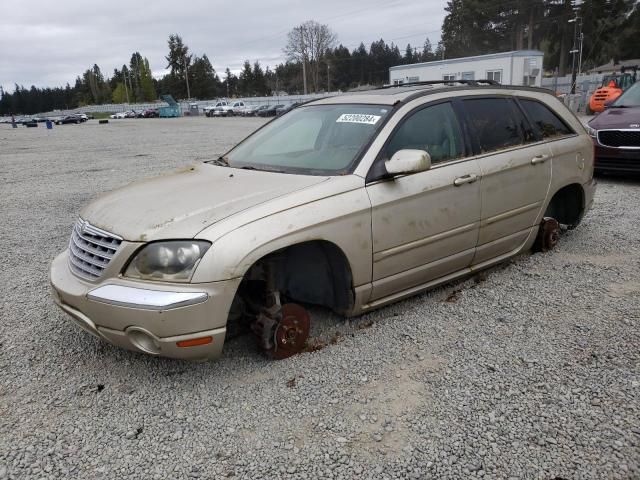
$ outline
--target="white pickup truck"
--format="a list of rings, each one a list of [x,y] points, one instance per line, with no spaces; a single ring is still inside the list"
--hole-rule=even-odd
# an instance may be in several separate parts
[[[203,110],[206,116],[209,117],[213,116],[213,112],[227,106],[229,104],[225,101],[219,101],[214,105],[209,105],[204,107]]]
[[[233,116],[242,109],[245,108],[245,103],[242,101],[235,101],[233,102],[221,107],[219,110],[214,110],[214,115],[221,116]]]

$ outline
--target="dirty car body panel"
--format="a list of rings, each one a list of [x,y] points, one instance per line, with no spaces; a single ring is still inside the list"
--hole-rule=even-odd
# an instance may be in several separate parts
[[[54,302],[81,328],[115,345],[145,353],[185,359],[210,359],[221,355],[230,317],[235,315],[240,298],[249,287],[269,285],[289,302],[324,304],[345,315],[356,315],[501,261],[532,247],[546,211],[561,211],[565,223],[578,223],[592,202],[594,189],[591,140],[578,120],[552,96],[538,89],[498,87],[414,87],[384,89],[323,99],[296,108],[261,128],[216,162],[201,164],[171,174],[126,186],[97,199],[82,210],[68,248],[53,261],[51,269]],[[477,141],[481,136],[464,116],[465,98],[531,98],[546,105],[568,129],[562,135],[522,137],[521,144],[481,151]],[[421,169],[391,175],[387,169],[398,152],[423,152],[430,161]],[[579,195],[574,211],[558,207],[556,199]],[[517,113],[519,121],[534,123],[527,115]]]

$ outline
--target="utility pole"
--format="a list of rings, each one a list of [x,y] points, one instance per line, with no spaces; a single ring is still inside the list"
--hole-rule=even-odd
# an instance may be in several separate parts
[[[191,98],[190,94],[190,90],[188,76],[188,72],[187,59],[185,55],[183,58],[183,60],[185,71],[185,76],[187,91],[187,98],[189,99]]]
[[[135,57],[136,61],[136,70],[137,68],[136,77],[136,96],[139,102],[142,97],[140,87],[140,70],[137,52],[136,53]]]
[[[307,95],[307,85],[306,66],[306,55],[304,55],[303,58],[303,85],[304,95]]]
[[[330,93],[330,66],[327,62],[327,93]]]
[[[580,32],[579,54],[578,71],[578,75],[581,75],[582,71],[581,72],[582,65],[583,45],[584,37],[584,33]],[[582,21],[580,25],[580,31],[582,28]]]
[[[127,85],[127,75],[125,67],[124,69],[123,67],[123,73],[125,90],[126,94],[127,104],[129,103],[129,95]]]
[[[580,51],[577,46],[576,42],[578,38],[578,26],[580,26],[580,36],[582,36],[581,28],[582,29],[581,19],[578,15],[576,10],[574,18],[569,20],[568,23],[574,23],[574,30],[571,54],[572,54],[572,72],[571,89],[570,93],[575,94],[576,87],[577,71],[577,65],[576,56]]]
[[[131,72],[132,71],[128,70],[129,88],[130,91],[132,96],[134,95],[134,91],[132,86],[131,77]]]

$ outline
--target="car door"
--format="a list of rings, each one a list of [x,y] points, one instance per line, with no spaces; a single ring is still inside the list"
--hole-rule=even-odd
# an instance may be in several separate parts
[[[535,134],[512,97],[475,97],[462,100],[462,115],[466,122],[473,141],[482,180],[480,184],[482,209],[478,243],[473,265],[477,265],[521,248],[531,233],[545,200],[551,179],[551,153],[547,144]]]
[[[469,266],[474,255],[477,239],[480,215],[480,171],[476,160],[468,158],[462,129],[450,101],[436,104],[428,104],[410,112],[391,134],[373,166],[372,171],[380,170],[380,164],[402,149],[426,150],[431,156],[432,166],[429,170],[408,175],[386,178],[374,175],[366,188],[372,204],[373,278],[372,301],[415,287]]]

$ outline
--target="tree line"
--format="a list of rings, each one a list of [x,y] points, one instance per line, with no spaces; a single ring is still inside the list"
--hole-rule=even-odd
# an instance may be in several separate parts
[[[446,59],[510,50],[537,49],[545,53],[544,66],[547,71],[557,71],[561,75],[567,74],[572,67],[571,49],[579,47],[579,39],[577,34],[574,42],[574,32],[580,32],[580,24],[583,35],[583,71],[614,60],[638,58],[637,39],[640,32],[640,2],[635,0],[449,0],[445,9],[447,13],[442,26],[442,41]],[[576,18],[576,22],[569,21]]]
[[[137,52],[133,53],[129,62],[114,70],[110,77],[104,75],[96,64],[77,77],[74,84],[53,88],[24,87],[16,84],[13,92],[0,91],[0,114],[18,113],[27,114],[99,104],[152,102],[163,94],[170,94],[177,99],[211,99],[221,97],[237,97],[266,96],[274,94],[302,94],[305,90],[303,71],[307,66],[308,91],[345,90],[364,85],[379,85],[387,81],[389,66],[433,60],[441,55],[441,46],[434,52],[428,38],[420,49],[408,45],[402,52],[398,46],[380,39],[367,46],[363,43],[352,50],[341,44],[336,45],[334,34],[328,33],[319,50],[298,54],[288,46],[283,49],[288,59],[272,68],[262,66],[260,62],[245,60],[240,71],[236,75],[228,68],[220,75],[214,68],[207,55],[197,56],[192,53],[179,34],[171,34],[168,40],[168,53],[166,57],[168,73],[160,78],[152,77],[148,59]],[[328,30],[328,26],[306,21],[306,28]]]
[[[165,69],[169,72],[160,78],[152,77],[149,61],[138,52],[132,54],[129,62],[114,70],[111,76],[104,75],[96,64],[77,77],[74,85],[54,88],[24,87],[16,84],[13,92],[4,92],[0,86],[0,114],[17,113],[28,114],[95,104],[148,102],[156,100],[161,94],[170,94],[177,99],[213,99],[219,97],[247,97],[286,93],[295,94],[333,90],[347,90],[366,85],[380,85],[388,81],[388,71],[390,66],[523,49],[539,49],[545,52],[545,69],[565,75],[571,67],[575,24],[568,21],[577,17],[583,33],[583,70],[609,61],[637,57],[636,39],[640,33],[640,8],[638,0],[585,0],[577,6],[575,0],[448,0],[442,30],[441,41],[434,47],[427,37],[421,46],[406,45],[403,49],[382,39],[352,48],[338,43],[335,33],[326,25],[308,21],[292,29],[283,50],[287,60],[273,67],[262,67],[259,61],[245,60],[239,73],[235,74],[228,68],[219,75],[207,55],[195,56],[179,34],[169,35]]]

